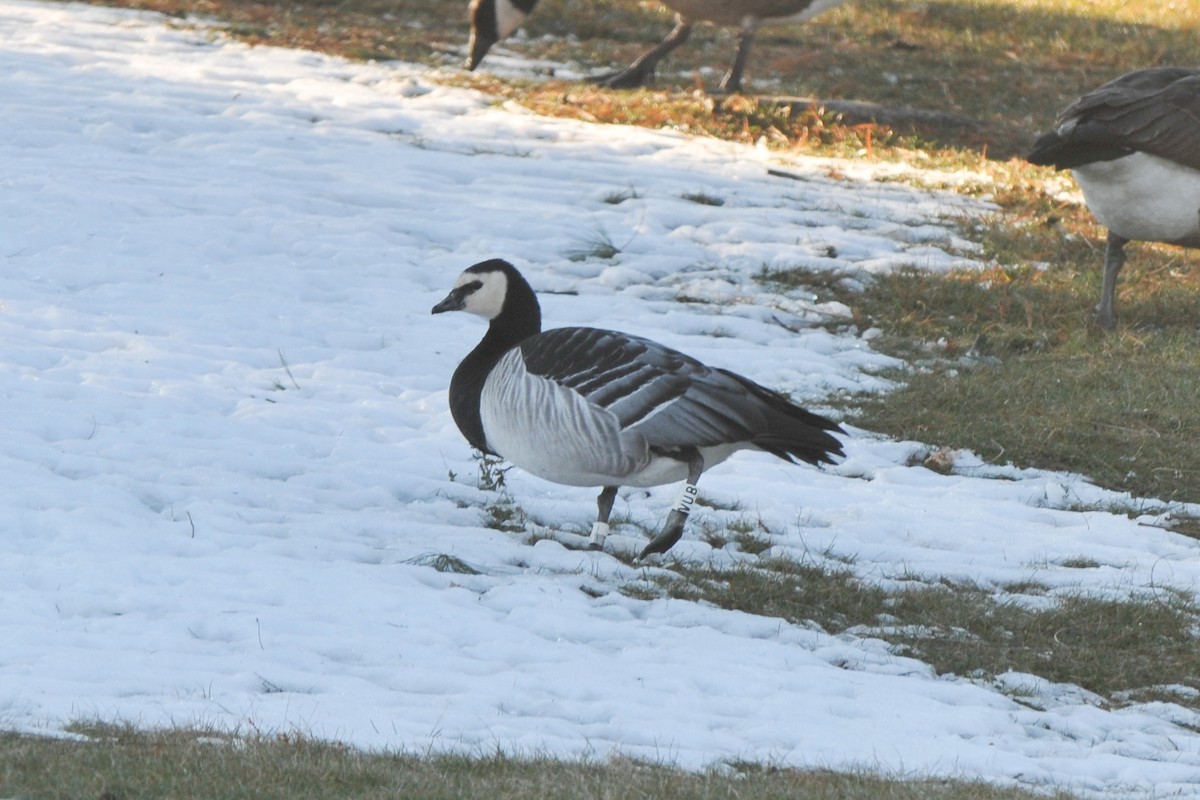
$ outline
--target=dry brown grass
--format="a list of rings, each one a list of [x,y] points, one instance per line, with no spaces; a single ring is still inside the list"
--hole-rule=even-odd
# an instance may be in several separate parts
[[[1192,3],[1143,0],[1088,2],[1061,0],[854,0],[805,24],[763,29],[751,56],[749,93],[870,102],[943,111],[980,121],[980,129],[926,123],[873,132],[874,143],[903,135],[906,145],[931,142],[1003,158],[1020,153],[1071,97],[1130,68],[1170,63],[1200,63],[1200,14]],[[378,0],[295,0],[283,4],[246,0],[106,0],[118,5],[151,9],[178,16],[197,14],[224,20],[233,34],[250,42],[317,49],[358,58],[397,59],[458,68],[467,36],[465,0],[407,0],[402,5]],[[667,125],[725,136],[750,137],[765,118],[782,136],[776,144],[824,145],[864,135],[863,130],[829,133],[833,118],[819,114],[818,136],[809,124],[779,123],[779,111],[750,98],[731,111],[693,97],[697,86],[713,86],[731,58],[735,32],[706,26],[662,66],[656,91],[644,100],[626,93],[595,92],[578,83],[504,83],[488,78],[486,60],[480,74],[461,73],[457,79],[482,89],[516,97],[545,113],[653,126]],[[633,3],[622,0],[544,0],[525,24],[528,37],[504,45],[526,56],[574,63],[585,72],[599,72],[623,65],[666,34],[671,15],[655,2]]]

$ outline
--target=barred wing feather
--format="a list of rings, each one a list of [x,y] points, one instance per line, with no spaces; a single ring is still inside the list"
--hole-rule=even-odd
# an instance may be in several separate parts
[[[706,446],[750,441],[763,420],[753,404],[747,404],[747,391],[738,381],[675,350],[639,337],[591,328],[562,328],[543,332],[520,345],[527,370],[576,392],[590,404],[614,415],[622,429],[642,435],[651,447],[667,450],[690,446]]]

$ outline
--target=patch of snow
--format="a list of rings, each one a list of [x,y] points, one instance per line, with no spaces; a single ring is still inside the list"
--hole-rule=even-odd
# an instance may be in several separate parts
[[[5,411],[0,450],[0,630],[0,725],[51,734],[77,718],[301,731],[363,747],[652,757],[695,768],[746,758],[806,766],[976,777],[1111,797],[1200,796],[1200,739],[1191,716],[1143,705],[1112,711],[1068,690],[1037,709],[994,686],[934,672],[870,636],[841,635],[682,601],[630,599],[617,589],[644,576],[606,554],[573,551],[557,540],[589,530],[595,492],[550,484],[512,470],[506,484],[540,541],[481,524],[494,495],[476,487],[477,464],[448,415],[445,393],[454,366],[483,333],[473,318],[429,316],[461,268],[494,255],[513,260],[541,291],[548,325],[593,324],[651,337],[818,405],[832,392],[888,388],[878,374],[893,363],[862,337],[812,325],[841,310],[795,292],[774,297],[753,276],[793,266],[863,273],[913,266],[943,270],[975,263],[948,219],[990,211],[976,200],[872,180],[865,165],[776,158],[763,150],[672,133],[551,120],[494,107],[486,96],[440,86],[415,65],[353,63],[313,53],[249,47],[207,32],[172,29],[162,17],[83,5],[0,0],[0,92],[7,122],[0,134],[0,393]],[[704,497],[759,517],[774,531],[772,553],[845,559],[862,579],[885,584],[924,575],[1000,588],[1029,579],[1055,590],[1123,594],[1160,586],[1194,592],[1200,577],[1195,541],[1097,508],[1123,500],[1073,475],[977,465],[945,475],[909,464],[920,443],[890,441],[854,429],[844,463],[822,472],[743,452],[702,479]],[[621,492],[610,548],[634,550],[664,517],[673,487]],[[698,510],[677,555],[719,564],[750,556],[712,547],[694,534],[707,521],[744,512]],[[563,254],[601,233],[621,250],[612,259],[569,261]],[[479,574],[437,571],[449,557]],[[719,208],[683,199],[697,192],[723,200]],[[1083,557],[1104,568],[1063,567]]]

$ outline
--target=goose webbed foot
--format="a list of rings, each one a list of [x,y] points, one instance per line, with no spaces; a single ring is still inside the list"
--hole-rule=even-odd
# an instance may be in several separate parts
[[[681,538],[687,518],[698,494],[696,485],[704,467],[704,460],[697,449],[689,447],[681,450],[674,456],[686,462],[688,470],[688,475],[679,497],[673,506],[662,531],[647,544],[637,558],[642,559],[651,554],[667,552]]]
[[[758,24],[756,20],[749,20],[744,26],[739,36],[739,44],[735,58],[719,87],[718,92],[722,94],[737,94],[741,92],[742,84],[742,78],[750,49],[753,42]]]
[[[672,547],[681,537],[688,514],[677,510],[672,510],[661,532],[645,546],[638,556],[639,560],[656,553],[664,553]]]
[[[630,89],[642,87],[651,83],[655,75],[654,65],[648,69],[640,68],[637,63],[627,69],[588,77],[585,82],[611,89]]]
[[[677,16],[675,26],[671,32],[663,41],[641,56],[625,69],[617,72],[603,74],[589,78],[587,82],[615,89],[628,89],[648,85],[654,78],[657,64],[670,52],[688,39],[692,27],[691,23]]]

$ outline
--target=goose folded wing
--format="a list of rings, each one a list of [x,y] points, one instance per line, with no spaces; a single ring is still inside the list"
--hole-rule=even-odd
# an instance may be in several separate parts
[[[1116,148],[1130,152],[1139,150],[1200,171],[1200,148],[1196,144],[1200,129],[1200,72],[1171,69],[1127,76],[1086,95],[1062,113],[1059,129],[1067,134],[1073,147]]]
[[[1147,151],[1200,171],[1200,72],[1173,84],[1164,92],[1164,103],[1172,112],[1163,119],[1165,128],[1156,137],[1156,149]]]
[[[745,406],[745,391],[737,381],[673,349],[642,338],[609,331],[587,328],[564,328],[545,332],[521,344],[527,370],[577,392],[591,405],[615,415],[623,432],[640,434],[652,448],[664,449],[707,446],[749,440],[759,419],[753,406]]]

